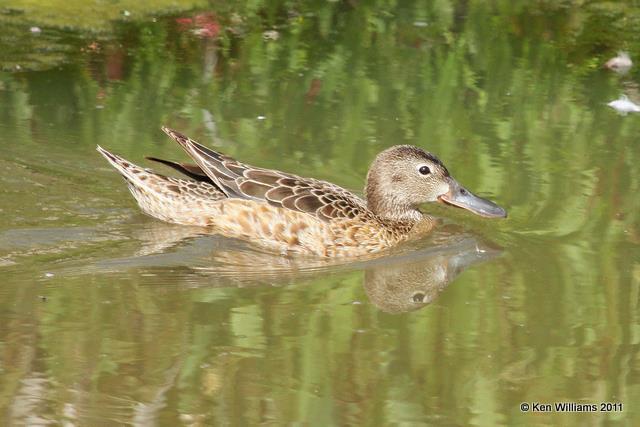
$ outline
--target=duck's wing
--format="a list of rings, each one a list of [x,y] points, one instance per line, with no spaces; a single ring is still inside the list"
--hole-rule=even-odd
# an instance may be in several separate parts
[[[163,127],[163,131],[182,146],[195,161],[201,170],[229,197],[265,202],[275,206],[310,214],[323,221],[344,218],[368,217],[372,215],[362,199],[349,191],[334,184],[310,178],[305,178],[279,171],[254,167],[237,161],[230,157],[212,150],[171,129]]]

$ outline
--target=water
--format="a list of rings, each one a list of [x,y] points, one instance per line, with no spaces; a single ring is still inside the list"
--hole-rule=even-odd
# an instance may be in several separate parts
[[[2,424],[137,425],[347,424],[530,425],[639,425],[640,388],[640,199],[639,116],[620,116],[605,104],[624,94],[638,103],[638,67],[623,76],[600,67],[620,49],[639,59],[640,10],[629,3],[581,2],[402,2],[314,2],[313,6],[286,2],[237,2],[233,7],[201,2],[120,2],[87,9],[68,1],[33,5],[11,0],[0,8],[0,180],[0,403]],[[486,220],[448,207],[424,207],[448,221],[434,236],[394,249],[385,258],[353,262],[298,259],[259,251],[243,242],[202,234],[202,230],[164,224],[140,213],[121,179],[94,150],[98,144],[147,167],[144,155],[185,160],[180,148],[159,130],[166,124],[245,162],[329,180],[359,190],[374,154],[393,144],[415,144],[437,154],[462,184],[508,209],[508,220]],[[623,411],[582,414],[521,412],[521,402],[623,403]]]

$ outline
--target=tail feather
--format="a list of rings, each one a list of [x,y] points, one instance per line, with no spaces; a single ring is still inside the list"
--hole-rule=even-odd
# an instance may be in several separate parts
[[[125,179],[132,194],[143,211],[148,214],[164,221],[190,225],[207,225],[207,217],[206,213],[212,211],[212,206],[227,197],[215,186],[205,181],[198,181],[168,177],[136,165],[117,155],[97,146],[97,151],[105,157],[109,162]]]
[[[96,150],[106,158],[109,162],[128,182],[136,184],[136,185],[145,186],[146,176],[154,173],[152,172],[132,163],[117,155],[112,153],[98,145]],[[161,176],[156,174],[154,175]]]

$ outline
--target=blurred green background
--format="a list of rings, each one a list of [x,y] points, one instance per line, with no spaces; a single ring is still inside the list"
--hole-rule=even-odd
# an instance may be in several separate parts
[[[640,59],[640,1],[412,1],[158,0],[154,1],[4,0],[0,10],[0,424],[135,425],[251,425],[258,424],[361,425],[639,425],[640,379],[640,117],[619,115],[605,104],[623,94],[639,102],[640,67],[621,75],[601,66],[621,49]],[[94,150],[97,143],[146,167],[145,155],[184,160],[184,153],[159,130],[164,124],[246,162],[328,180],[359,190],[374,154],[393,144],[414,144],[437,154],[462,184],[508,209],[506,221],[488,221],[453,209],[425,206],[425,210],[448,219],[450,230],[397,251],[387,261],[336,265],[269,255],[235,241],[163,224],[140,213],[121,179]],[[521,413],[520,402],[623,402],[623,411],[591,414]]]

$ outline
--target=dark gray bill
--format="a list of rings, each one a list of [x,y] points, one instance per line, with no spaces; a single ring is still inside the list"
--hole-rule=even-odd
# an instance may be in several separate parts
[[[449,192],[439,196],[439,200],[445,203],[458,207],[466,209],[478,215],[486,217],[504,218],[508,216],[505,210],[496,204],[490,201],[477,196],[467,190],[452,178],[449,177]]]

